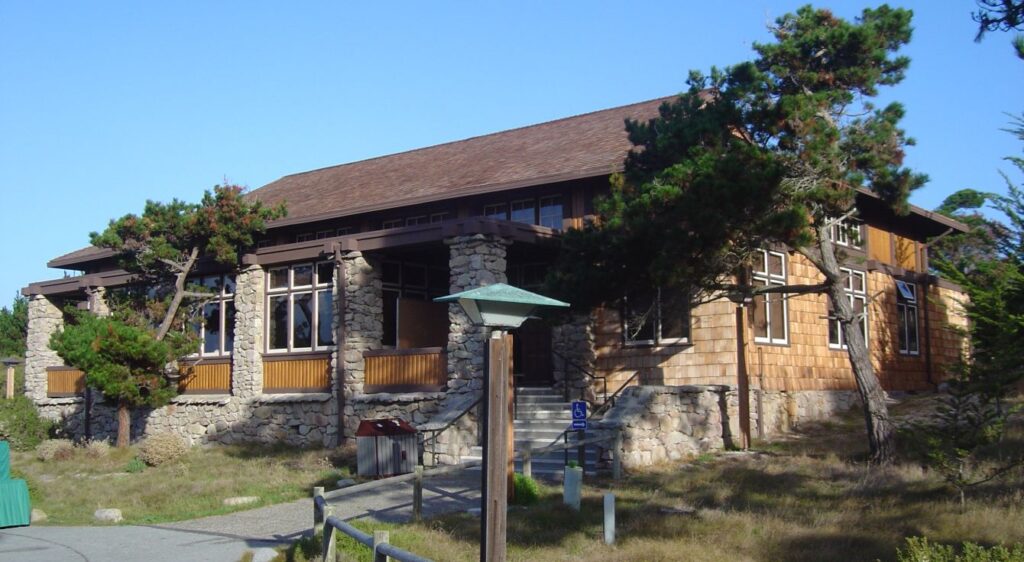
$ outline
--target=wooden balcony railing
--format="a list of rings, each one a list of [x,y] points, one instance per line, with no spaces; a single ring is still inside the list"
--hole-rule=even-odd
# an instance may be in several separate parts
[[[277,357],[265,356],[263,362],[263,376],[264,382],[263,391],[267,393],[306,392],[330,392],[330,359],[329,355],[317,356],[293,357],[285,356]]]
[[[47,396],[55,398],[58,397],[71,397],[84,394],[85,388],[85,377],[83,371],[70,367],[51,367],[47,369]]]
[[[447,357],[442,348],[418,348],[413,349],[377,350],[364,352],[365,368],[364,393],[394,392],[426,392],[443,390],[447,382]]]
[[[201,361],[190,366],[186,366],[181,369],[182,375],[178,382],[178,391],[183,394],[229,394],[231,390],[231,364],[230,360],[219,359],[211,361]]]

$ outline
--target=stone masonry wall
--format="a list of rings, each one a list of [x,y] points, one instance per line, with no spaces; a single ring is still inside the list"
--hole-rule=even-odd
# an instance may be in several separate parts
[[[591,314],[574,314],[569,320],[552,328],[552,349],[570,361],[592,373],[596,372],[596,356],[593,318]],[[593,382],[572,365],[566,365],[562,358],[555,356],[553,360],[553,377],[556,387],[564,388],[567,383],[570,389],[570,396],[575,399],[579,397],[582,389],[587,399],[594,400],[594,392],[603,392],[603,388],[591,387]],[[609,392],[614,392],[613,388],[609,386]]]
[[[344,410],[345,425],[343,434],[346,438],[354,436],[360,420],[386,416],[374,414],[365,404],[359,406],[355,399],[363,394],[365,371],[364,351],[380,348],[383,335],[383,300],[380,273],[360,252],[351,252],[342,257],[345,261],[345,279],[342,287],[345,292],[344,331],[342,346],[342,371],[345,403]]]
[[[43,295],[34,295],[29,298],[27,315],[28,319],[27,336],[26,340],[27,346],[25,362],[25,392],[28,397],[37,401],[47,399],[47,367],[62,366],[63,362],[56,353],[49,348],[50,336],[63,326],[63,316],[61,310],[52,302]]]
[[[622,449],[616,453],[621,454],[623,467],[628,469],[651,465],[659,462],[672,461],[733,445],[733,436],[737,435],[738,425],[735,421],[738,408],[735,391],[729,387],[717,385],[701,386],[640,386],[627,388],[603,419],[593,424],[596,431],[622,431]]]

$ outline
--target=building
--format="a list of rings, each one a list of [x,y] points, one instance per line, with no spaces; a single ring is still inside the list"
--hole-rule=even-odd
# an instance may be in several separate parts
[[[481,389],[484,331],[471,325],[459,306],[434,304],[431,298],[494,282],[537,288],[559,248],[559,232],[583,224],[630,148],[622,120],[653,118],[664,98],[373,159],[286,176],[250,193],[266,203],[287,202],[289,217],[272,223],[264,239],[244,257],[239,271],[200,271],[199,280],[219,293],[203,310],[202,345],[191,374],[180,382],[183,393],[170,406],[136,415],[132,434],[173,430],[193,442],[277,441],[329,446],[353,435],[360,419],[395,416],[440,431],[432,444],[450,461],[476,443],[475,403]],[[760,298],[743,310],[725,299],[689,309],[654,291],[629,300],[626,307],[577,312],[570,321],[555,326],[532,320],[516,333],[515,369],[523,385],[556,387],[598,402],[625,384],[646,386],[723,385],[761,390],[748,419],[765,433],[854,404],[855,388],[843,343],[822,295]],[[864,323],[875,367],[887,391],[933,389],[963,347],[956,329],[966,327],[958,287],[928,274],[927,241],[965,226],[918,208],[899,218],[867,192],[858,196],[859,222],[836,232],[836,242],[848,249],[849,299],[867,312]],[[22,291],[30,298],[26,391],[47,416],[62,420],[72,435],[112,433],[114,414],[81,387],[81,373],[66,367],[47,346],[49,335],[62,324],[62,307],[72,301],[102,314],[105,291],[130,281],[105,249],[87,248],[49,261],[50,267],[75,270],[80,275],[32,284]],[[816,283],[816,270],[798,255],[783,248],[767,248],[751,273],[757,283]],[[722,389],[733,406],[737,393]]]

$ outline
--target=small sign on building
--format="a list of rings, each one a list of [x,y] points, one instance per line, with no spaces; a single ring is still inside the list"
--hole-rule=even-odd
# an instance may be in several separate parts
[[[577,430],[587,430],[587,403],[584,401],[574,401],[571,403],[572,423],[572,429]]]

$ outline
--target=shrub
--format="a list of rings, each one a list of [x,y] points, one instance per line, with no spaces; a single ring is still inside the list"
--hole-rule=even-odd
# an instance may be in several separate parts
[[[521,505],[531,505],[540,500],[540,489],[538,483],[532,478],[519,473],[515,473],[513,482],[514,488],[514,503]]]
[[[146,464],[140,459],[137,457],[132,459],[126,464],[125,468],[125,472],[130,473],[140,473],[145,470]]]
[[[40,416],[36,407],[30,399],[24,396],[16,396],[11,399],[0,400],[0,440],[6,440],[12,449],[20,451],[28,451],[33,449],[48,437],[54,423]]]
[[[188,451],[189,447],[181,438],[174,434],[168,433],[159,433],[148,437],[139,445],[139,458],[148,465],[155,467],[175,460],[185,455]]]
[[[75,450],[74,444],[70,440],[64,439],[52,439],[41,442],[36,448],[36,453],[39,460],[46,462],[53,460],[58,461],[63,461],[68,460],[73,457]]]
[[[929,542],[926,537],[907,537],[906,542],[906,550],[900,548],[897,552],[897,562],[1024,562],[1024,545],[1020,544],[1014,545],[1009,549],[1001,545],[988,548],[969,542],[962,543],[962,554],[958,554],[953,546],[934,543]]]
[[[102,440],[90,440],[82,443],[81,447],[88,458],[97,459],[108,457],[111,447],[108,441]]]

